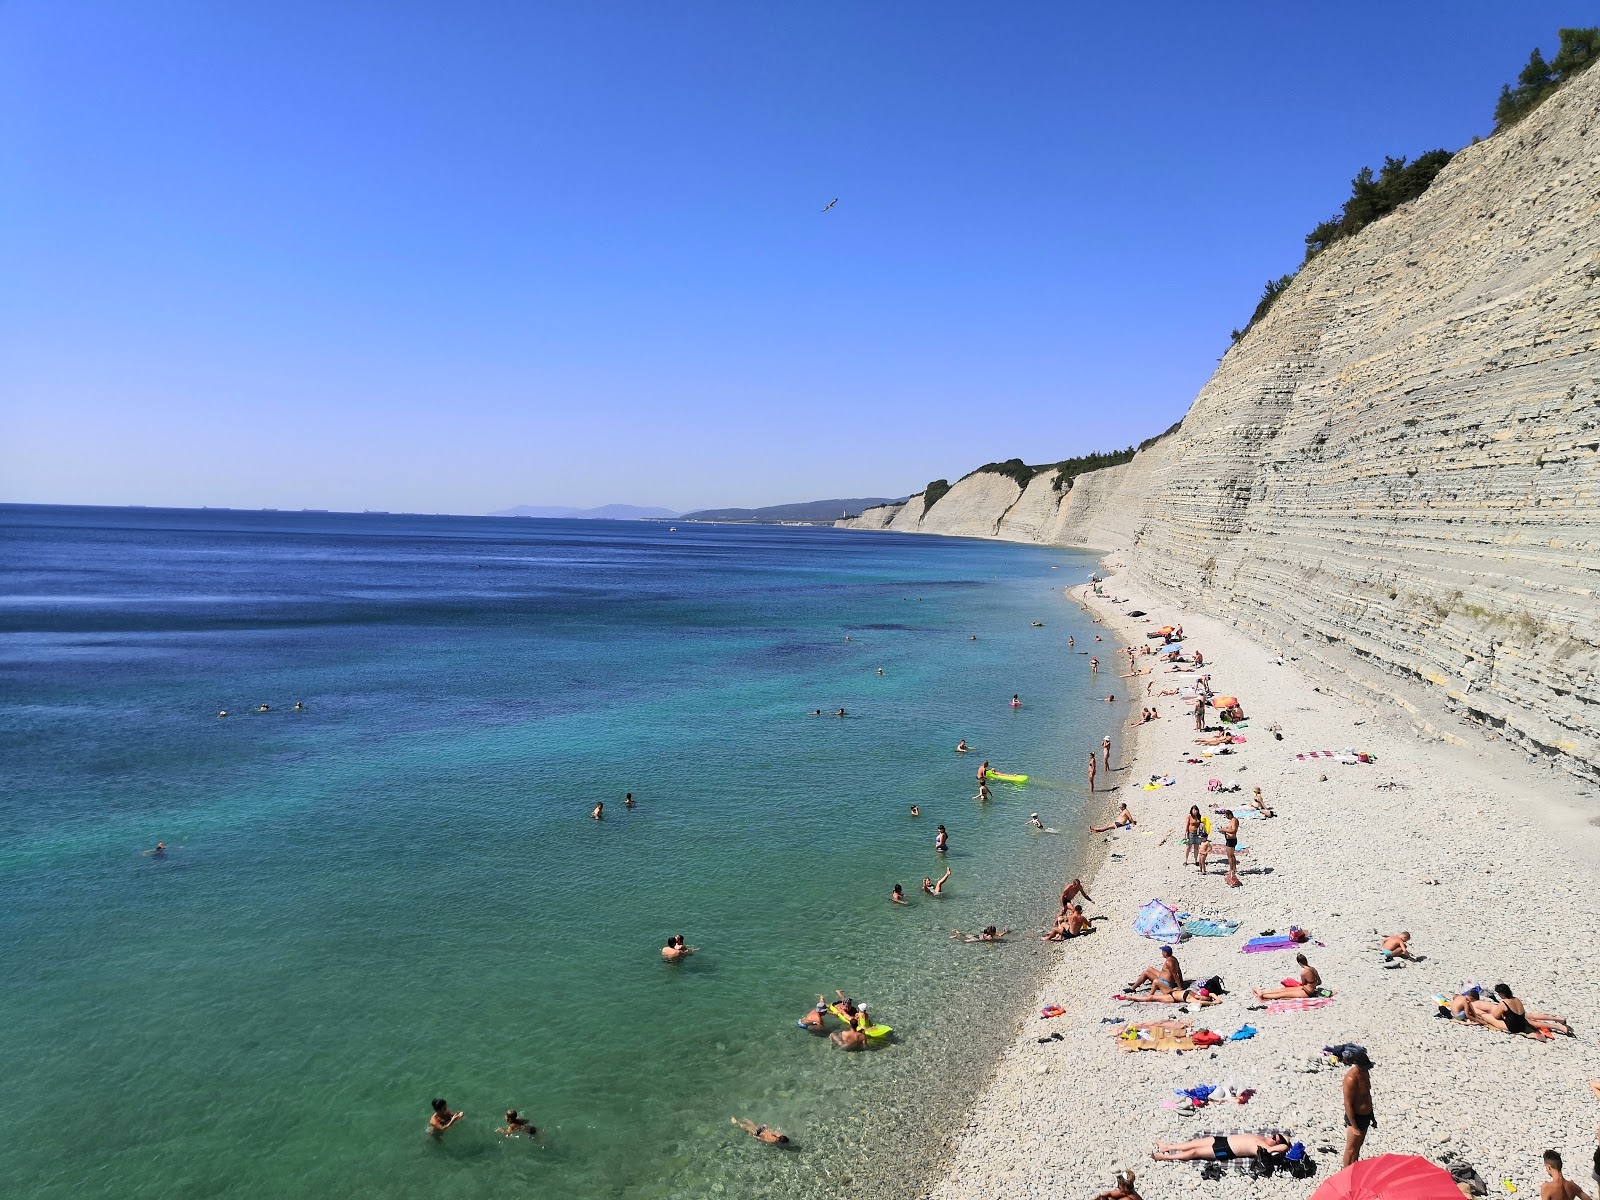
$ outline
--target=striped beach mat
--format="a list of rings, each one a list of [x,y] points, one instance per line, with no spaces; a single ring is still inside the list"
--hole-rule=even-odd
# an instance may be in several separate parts
[[[1181,931],[1192,936],[1222,937],[1229,936],[1236,932],[1241,924],[1237,921],[1217,920],[1205,918],[1191,918],[1183,923]]]
[[[1331,997],[1305,997],[1301,998],[1283,999],[1269,1002],[1267,1008],[1268,1013],[1283,1013],[1307,1011],[1331,1005],[1335,999]]]

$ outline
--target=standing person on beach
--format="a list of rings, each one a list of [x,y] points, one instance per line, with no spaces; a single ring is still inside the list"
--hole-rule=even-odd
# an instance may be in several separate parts
[[[1368,1130],[1376,1124],[1372,1101],[1369,1072],[1372,1064],[1365,1050],[1353,1047],[1343,1052],[1342,1061],[1349,1065],[1342,1087],[1346,1136],[1342,1165],[1348,1167],[1357,1161]]]
[[[1231,809],[1224,809],[1221,814],[1224,819],[1220,829],[1224,839],[1225,854],[1228,866],[1225,882],[1234,887],[1243,886],[1237,875],[1237,836],[1239,828],[1239,820]]]
[[[1097,766],[1095,753],[1091,751],[1088,756],[1088,790],[1092,793],[1096,790],[1095,786],[1095,782]]]
[[[1112,746],[1110,736],[1103,737],[1102,744],[1103,762],[1104,768],[1108,773],[1111,769],[1110,759]]]
[[[1191,805],[1186,821],[1184,839],[1185,847],[1184,866],[1192,861],[1199,862],[1199,851],[1204,829],[1204,820],[1198,805]]]
[[[1060,914],[1065,915],[1072,900],[1080,895],[1086,900],[1092,903],[1093,899],[1085,890],[1080,879],[1075,878],[1063,888],[1060,899]]]

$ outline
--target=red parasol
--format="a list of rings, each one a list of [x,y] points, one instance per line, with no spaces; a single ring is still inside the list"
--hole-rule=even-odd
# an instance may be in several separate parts
[[[1312,1194],[1311,1200],[1461,1200],[1461,1193],[1448,1171],[1419,1156],[1385,1154],[1371,1159],[1361,1160],[1332,1176]]]

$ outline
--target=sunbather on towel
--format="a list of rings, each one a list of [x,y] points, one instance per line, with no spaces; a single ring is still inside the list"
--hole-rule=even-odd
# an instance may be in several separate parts
[[[1207,1006],[1221,1003],[1220,998],[1213,996],[1204,988],[1197,986],[1177,988],[1161,983],[1153,983],[1150,992],[1143,995],[1121,994],[1115,998],[1125,1001],[1146,1003],[1193,1004],[1200,1006]]]
[[[1572,1031],[1566,1019],[1552,1014],[1528,1013],[1521,1000],[1515,997],[1507,983],[1495,984],[1494,992],[1500,1002],[1472,1011],[1470,1019],[1508,1033],[1519,1034],[1534,1032],[1572,1036]]]
[[[1254,994],[1258,1000],[1271,1000],[1314,997],[1322,987],[1322,979],[1316,969],[1309,964],[1304,953],[1298,953],[1295,960],[1300,966],[1299,983],[1268,990],[1253,989]]]
[[[1161,1161],[1214,1160],[1223,1161],[1236,1158],[1249,1159],[1254,1157],[1259,1150],[1264,1150],[1270,1154],[1285,1154],[1290,1148],[1290,1144],[1275,1135],[1260,1135],[1244,1133],[1197,1138],[1186,1142],[1173,1144],[1158,1142],[1151,1158]]]
[[[1161,961],[1157,966],[1147,968],[1133,981],[1124,987],[1123,992],[1134,992],[1147,982],[1154,986],[1158,984],[1171,988],[1182,988],[1184,981],[1181,967],[1170,946],[1160,946]]]

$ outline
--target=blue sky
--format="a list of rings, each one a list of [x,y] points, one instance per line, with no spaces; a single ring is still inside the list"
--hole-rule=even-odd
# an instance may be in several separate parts
[[[1600,22],[1600,4],[1540,3],[1081,5],[1060,1],[872,3],[202,3],[9,0],[0,19],[0,500],[481,512],[518,503],[726,505],[907,492],[996,458],[1045,461],[1140,440],[1181,417],[1268,279],[1298,263],[1304,233],[1339,206],[1358,167],[1488,134],[1497,91],[1559,26]]]

